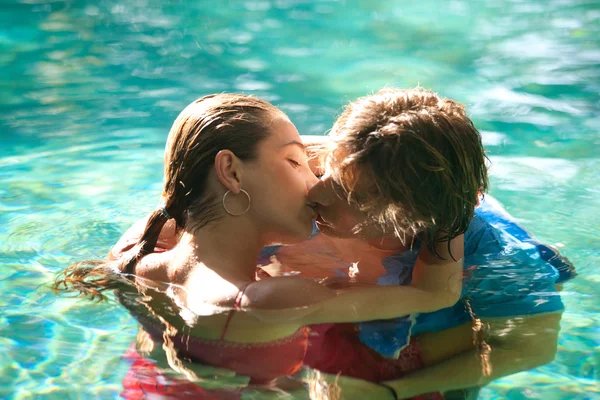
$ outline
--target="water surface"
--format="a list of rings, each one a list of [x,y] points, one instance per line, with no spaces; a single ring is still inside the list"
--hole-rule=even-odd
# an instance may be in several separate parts
[[[304,1],[300,0],[193,2],[146,0],[119,1],[3,0],[0,5],[0,349],[0,397],[9,399],[38,398],[117,398],[128,365],[120,359],[138,331],[136,323],[117,303],[95,304],[56,297],[41,286],[72,261],[103,256],[128,226],[156,206],[161,188],[163,147],[170,124],[182,108],[197,97],[214,92],[245,92],[268,99],[286,111],[303,134],[325,134],[345,103],[385,86],[412,87],[418,84],[465,103],[482,134],[492,162],[490,192],[533,233],[546,242],[557,245],[576,265],[580,276],[565,285],[563,299],[566,304],[557,358],[550,364],[496,381],[482,389],[480,399],[512,398],[575,399],[600,398],[600,299],[599,295],[600,123],[600,4],[596,1],[555,0],[409,1]]]

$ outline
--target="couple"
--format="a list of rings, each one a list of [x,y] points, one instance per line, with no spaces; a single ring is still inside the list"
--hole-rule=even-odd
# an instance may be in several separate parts
[[[177,118],[166,141],[164,203],[145,220],[143,228],[133,227],[112,250],[108,262],[77,264],[68,268],[54,286],[97,297],[105,289],[126,287],[130,282],[156,294],[145,307],[130,309],[155,341],[169,341],[181,356],[249,376],[253,383],[264,383],[297,372],[303,362],[317,369],[385,383],[373,387],[373,395],[403,398],[438,390],[445,391],[483,384],[487,380],[549,361],[553,356],[552,340],[504,334],[486,360],[503,366],[482,372],[481,357],[475,358],[471,320],[490,319],[489,336],[511,325],[513,333],[537,329],[554,341],[562,304],[554,289],[559,273],[551,264],[534,256],[535,245],[517,250],[510,239],[474,211],[480,194],[487,186],[485,158],[479,134],[460,105],[423,89],[383,91],[350,103],[333,127],[330,144],[319,150],[322,179],[317,179],[299,134],[285,114],[267,102],[242,95],[212,95],[190,104]],[[279,274],[302,268],[305,276],[270,277],[256,268],[256,260],[274,254],[279,264],[268,269]],[[520,252],[532,257],[531,265],[517,271],[512,267],[509,279],[500,277],[498,269],[520,257]],[[354,271],[349,282],[332,279],[321,282],[312,278],[343,274]],[[338,324],[390,319],[418,313],[418,317],[356,325]],[[177,317],[162,311],[171,300],[182,310]],[[519,287],[514,274],[537,278]],[[528,360],[515,367],[514,354]],[[460,374],[449,379],[446,372],[458,369]],[[510,296],[502,293],[510,279]],[[314,219],[322,233],[313,234]],[[409,371],[433,364],[437,365],[415,372]],[[311,265],[317,256],[323,265]],[[489,263],[489,255],[501,262]],[[510,347],[512,339],[520,348]]]

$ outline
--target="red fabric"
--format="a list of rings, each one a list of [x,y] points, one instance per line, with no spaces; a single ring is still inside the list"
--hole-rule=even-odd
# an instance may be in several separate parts
[[[339,374],[375,382],[399,379],[407,373],[424,367],[417,340],[413,338],[408,345],[402,350],[398,359],[392,359],[386,358],[361,342],[358,333],[358,328],[353,324],[323,324],[310,326],[311,332],[309,336],[308,350],[303,363],[310,367],[329,374]],[[431,393],[415,397],[414,399],[425,400],[432,400],[445,399],[440,393]]]
[[[303,328],[291,336],[276,341],[263,343],[236,343],[232,342],[203,340],[192,337],[186,338],[175,338],[176,347],[180,349],[180,354],[202,363],[232,370],[241,375],[251,377],[251,383],[258,384],[267,383],[279,377],[295,374],[301,367],[307,349],[308,333],[308,328]]]
[[[172,340],[180,355],[201,363],[232,370],[241,375],[250,377],[253,384],[267,383],[281,376],[293,375],[301,368],[308,344],[308,328],[303,327],[291,336],[270,342],[256,343],[241,343],[218,340],[205,340],[193,336],[181,335],[175,335]],[[145,316],[134,313],[134,315],[155,341],[162,342],[162,335],[163,331],[156,323]]]
[[[156,399],[173,400],[190,400],[194,399],[211,400],[237,400],[241,399],[241,395],[237,390],[213,389],[205,389],[185,379],[177,379],[165,376],[161,371],[154,363],[143,358],[135,350],[130,349],[124,358],[133,363],[123,382],[123,390],[120,396],[126,400]]]
[[[270,342],[250,343],[242,343],[226,341],[223,339],[233,314],[239,308],[246,286],[237,295],[235,306],[235,310],[231,310],[226,323],[220,340],[207,340],[192,336],[176,334],[172,339],[180,355],[201,363],[232,370],[241,375],[250,377],[253,384],[261,384],[270,382],[279,377],[293,375],[301,368],[308,344],[308,338],[309,328],[303,327],[290,336]],[[163,342],[163,329],[160,322],[148,315],[138,313],[133,309],[129,310],[156,342]]]
[[[239,291],[235,302],[234,309],[229,312],[227,319],[220,337],[221,342],[224,339],[234,313],[236,310],[240,310],[240,306],[243,299],[243,295],[246,289],[249,285],[250,284],[247,284]]]

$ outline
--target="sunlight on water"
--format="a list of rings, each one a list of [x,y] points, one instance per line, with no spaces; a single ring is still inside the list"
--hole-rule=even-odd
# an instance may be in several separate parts
[[[226,91],[250,92],[275,103],[287,112],[302,134],[326,133],[344,103],[388,85],[410,87],[419,84],[465,103],[482,135],[491,159],[491,193],[526,227],[541,240],[557,246],[576,266],[580,276],[564,285],[563,300],[566,306],[556,361],[539,368],[494,381],[481,391],[480,399],[600,399],[600,300],[597,289],[600,282],[600,210],[599,102],[600,83],[599,8],[597,2],[584,0],[451,2],[421,1],[417,2],[301,0],[199,2],[122,1],[4,0],[0,6],[0,133],[0,343],[0,398],[65,398],[77,392],[81,398],[116,398],[129,365],[121,360],[138,331],[136,321],[116,302],[98,305],[54,296],[44,285],[53,279],[54,273],[76,260],[102,258],[124,230],[158,203],[162,182],[162,156],[167,130],[181,108],[203,94]]]

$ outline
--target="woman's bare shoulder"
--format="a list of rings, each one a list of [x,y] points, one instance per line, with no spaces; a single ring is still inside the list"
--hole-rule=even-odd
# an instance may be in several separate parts
[[[121,237],[108,253],[107,258],[113,261],[120,259],[124,254],[135,246],[143,234],[148,218],[149,217],[144,217],[131,226]],[[169,220],[165,225],[161,231],[158,242],[155,247],[155,252],[170,250],[177,244],[178,240],[176,225],[174,220]]]

